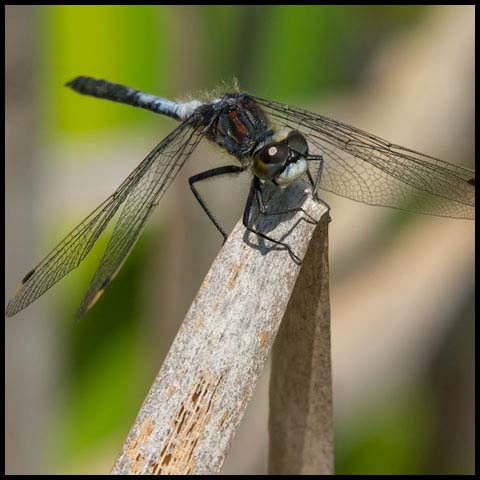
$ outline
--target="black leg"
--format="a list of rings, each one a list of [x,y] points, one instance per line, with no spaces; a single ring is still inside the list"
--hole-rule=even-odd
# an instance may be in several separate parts
[[[199,173],[189,178],[190,187],[194,195],[202,208],[216,227],[220,232],[224,238],[224,242],[228,238],[226,233],[219,224],[207,206],[194,185],[194,183],[210,178],[223,175],[233,174],[237,174],[243,172],[246,168],[246,167],[234,165],[229,165],[227,166],[219,167]]]
[[[301,260],[292,250],[289,245],[283,242],[277,240],[258,231],[249,225],[249,220],[254,196],[256,195],[258,200],[260,185],[259,179],[256,177],[254,177],[251,184],[250,190],[248,195],[244,212],[243,217],[243,224],[247,230],[255,234],[260,237],[265,239],[277,245],[284,247],[289,253],[293,259],[297,264],[301,264]],[[261,196],[261,190],[260,193]]]
[[[307,167],[307,175],[312,188],[312,194],[317,201],[318,199],[318,186],[320,182],[323,169],[323,157],[320,155],[309,155],[306,161],[319,161],[319,166],[315,180],[314,181],[309,168]]]
[[[318,194],[316,189],[317,183],[318,182],[314,181],[311,173],[307,165],[307,171],[306,171],[308,179],[310,183],[312,190],[312,197],[316,200],[318,201]],[[318,175],[317,173],[317,177],[318,179]]]
[[[319,166],[315,180],[313,180],[310,170],[307,167],[307,175],[312,186],[312,193],[315,200],[321,202],[326,207],[328,211],[330,211],[330,207],[328,203],[318,197],[318,186],[320,182],[322,174],[323,168],[323,157],[319,155],[308,155],[307,161],[315,160],[320,162]]]

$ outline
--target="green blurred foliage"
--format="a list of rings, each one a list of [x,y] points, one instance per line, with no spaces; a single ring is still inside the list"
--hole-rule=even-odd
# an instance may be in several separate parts
[[[172,8],[156,6],[48,6],[39,10],[39,18],[42,34],[42,73],[43,111],[47,121],[43,123],[48,133],[63,131],[70,133],[96,131],[146,119],[148,115],[143,116],[134,109],[121,107],[110,102],[100,102],[96,99],[80,96],[67,88],[59,88],[77,75],[88,75],[134,86],[144,90],[169,92],[174,81],[166,72],[171,68],[172,55],[167,49],[172,21]]]
[[[106,440],[121,444],[138,412],[138,408],[147,392],[154,374],[149,362],[148,340],[144,336],[145,329],[142,323],[142,311],[141,306],[143,273],[154,246],[152,231],[142,236],[129,259],[101,298],[89,312],[76,324],[72,322],[107,243],[109,235],[104,235],[79,270],[74,274],[75,281],[69,280],[64,287],[64,300],[58,308],[62,310],[58,327],[64,334],[63,340],[65,344],[64,382],[62,386],[64,405],[54,427],[56,431],[52,438],[56,438],[53,459],[59,471],[65,471],[76,457],[86,458]],[[157,231],[154,236],[162,238],[162,233]]]
[[[311,98],[339,88],[345,88],[354,84],[357,76],[375,50],[377,44],[403,27],[410,27],[423,18],[427,8],[420,6],[390,6],[381,8],[360,6],[309,6],[210,6],[202,9],[202,29],[206,55],[208,78],[211,87],[218,83],[219,78],[228,79],[233,75],[237,76],[242,87],[258,94],[285,101]]]
[[[336,474],[352,474],[385,475],[426,473],[427,464],[429,457],[429,447],[433,435],[435,422],[435,400],[428,389],[418,387],[418,389],[395,396],[391,401],[378,405],[373,405],[364,414],[349,425],[347,430],[337,430],[335,450],[336,454]]]

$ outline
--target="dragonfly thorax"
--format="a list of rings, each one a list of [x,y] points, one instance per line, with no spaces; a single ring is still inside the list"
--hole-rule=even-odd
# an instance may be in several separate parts
[[[273,132],[268,125],[267,117],[257,103],[248,95],[244,93],[224,94],[220,100],[216,100],[210,104],[210,112],[204,119],[204,124],[209,127],[207,137],[239,159],[242,164],[247,164],[258,145],[263,143],[272,136]]]

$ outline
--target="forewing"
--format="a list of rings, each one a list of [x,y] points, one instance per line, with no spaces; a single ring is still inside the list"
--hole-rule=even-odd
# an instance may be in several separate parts
[[[33,302],[72,270],[77,267],[90,251],[98,238],[122,204],[131,197],[131,192],[138,191],[138,185],[144,185],[145,179],[152,177],[152,171],[158,172],[163,171],[165,176],[176,174],[178,163],[172,153],[178,149],[178,137],[183,138],[188,131],[192,135],[193,129],[188,120],[180,125],[168,136],[152,150],[148,156],[143,160],[112,195],[100,205],[77,226],[33,269],[25,276],[7,306],[6,316],[12,316]],[[166,189],[172,178],[165,178],[163,182]],[[157,179],[162,183],[157,174]],[[186,156],[180,160],[184,161]]]
[[[458,218],[474,219],[475,200],[474,172],[469,169],[440,160],[388,142],[378,137],[343,123],[304,110],[279,103],[256,98],[256,100],[270,116],[274,123],[282,127],[299,130],[304,133],[311,146],[311,153],[322,155],[324,160],[320,188],[348,198],[368,204],[397,208],[425,214]]]
[[[186,160],[197,146],[203,136],[203,131],[190,128],[185,128],[175,131],[167,148],[158,153],[151,166],[130,191],[98,268],[77,314],[78,319],[88,311],[99,298],[120,269],[142,231],[149,216]]]

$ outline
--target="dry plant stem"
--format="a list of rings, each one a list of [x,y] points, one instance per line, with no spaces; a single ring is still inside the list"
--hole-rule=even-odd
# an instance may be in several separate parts
[[[333,426],[330,323],[328,272],[328,220],[324,216],[311,241],[284,318],[273,347],[270,386],[269,432],[270,436],[269,451],[269,473],[281,475],[304,474],[333,474],[334,467],[333,456]]]
[[[300,269],[287,252],[245,231],[243,225],[239,222],[212,265],[172,345],[165,361],[144,402],[112,471],[113,474],[215,474],[220,471],[231,441],[247,406],[266,361],[292,293]],[[299,212],[280,216],[264,216],[255,211],[251,214],[256,228],[264,233],[287,242],[300,258],[304,257],[316,226],[314,223],[305,221],[305,213]],[[275,205],[276,210],[283,210],[301,205],[313,218],[320,219],[325,213],[325,207],[306,194],[305,184],[297,183],[286,190],[274,189],[266,194],[267,205]]]

